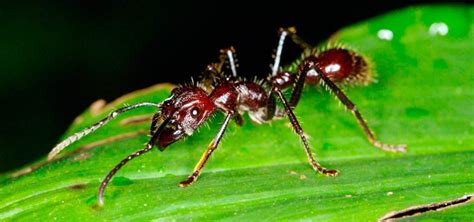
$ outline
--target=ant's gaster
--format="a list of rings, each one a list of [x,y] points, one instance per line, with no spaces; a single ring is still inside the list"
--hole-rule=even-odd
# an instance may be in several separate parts
[[[47,159],[51,159],[67,146],[99,128],[122,113],[137,108],[147,106],[157,107],[158,111],[153,117],[150,130],[151,138],[143,149],[130,154],[111,170],[101,183],[98,194],[99,205],[103,205],[103,196],[105,188],[111,179],[128,161],[145,153],[152,149],[156,145],[162,152],[171,144],[187,136],[191,136],[195,130],[215,112],[221,112],[225,114],[225,119],[217,133],[199,160],[190,176],[179,184],[183,188],[195,182],[209,158],[216,149],[229,123],[232,119],[239,125],[243,124],[242,116],[246,111],[252,120],[257,123],[269,122],[286,114],[295,131],[300,137],[309,162],[313,169],[327,176],[337,176],[338,170],[328,169],[318,163],[310,149],[307,139],[303,130],[292,110],[297,105],[305,83],[325,85],[353,114],[364,131],[369,141],[375,146],[386,151],[397,152],[406,152],[406,145],[391,145],[383,143],[377,140],[360,113],[356,107],[335,83],[367,84],[371,82],[372,75],[369,63],[362,56],[351,50],[340,47],[334,47],[322,50],[315,49],[298,37],[293,28],[280,30],[280,36],[271,75],[265,82],[259,83],[238,79],[235,52],[233,48],[221,50],[221,62],[209,65],[202,80],[202,84],[178,87],[172,90],[170,97],[161,103],[157,104],[148,102],[140,103],[116,110],[97,123],[71,136],[53,148]],[[297,73],[281,72],[280,61],[286,36],[290,36],[294,43],[304,49],[303,57],[298,63]],[[289,102],[284,96],[281,90],[294,87]],[[223,66],[227,65],[232,75],[223,72]],[[282,103],[283,109],[276,105],[276,98]]]

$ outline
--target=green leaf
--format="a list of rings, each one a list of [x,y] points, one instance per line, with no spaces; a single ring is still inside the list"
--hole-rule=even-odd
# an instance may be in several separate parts
[[[338,104],[333,95],[315,86],[306,87],[300,104],[295,111],[310,139],[310,143],[318,159],[323,165],[341,170],[339,177],[326,177],[316,173],[309,166],[301,143],[285,119],[262,125],[253,124],[246,116],[246,123],[242,128],[231,122],[224,139],[195,184],[184,189],[177,186],[191,171],[223,120],[223,115],[217,115],[208,128],[204,127],[192,137],[172,145],[163,153],[156,149],[130,162],[114,178],[105,193],[105,207],[98,207],[96,194],[101,180],[125,156],[141,148],[148,138],[149,121],[124,124],[124,119],[153,115],[156,110],[149,108],[133,111],[120,117],[66,149],[61,159],[48,163],[45,158],[20,171],[1,176],[0,203],[0,220],[82,220],[93,219],[149,220],[154,218],[171,219],[194,219],[273,220],[304,219],[341,221],[352,220],[374,221],[391,211],[454,199],[473,193],[474,95],[473,19],[474,11],[472,5],[412,7],[362,22],[337,32],[331,40],[341,42],[370,57],[376,66],[378,82],[365,87],[346,87],[345,92],[356,104],[380,140],[389,143],[407,143],[409,148],[407,153],[397,154],[384,152],[371,146],[353,116]],[[111,111],[124,105],[145,101],[160,102],[169,95],[172,85],[159,85],[129,94],[104,107],[99,102],[77,118],[63,138],[94,123]],[[422,215],[426,219],[451,219],[468,220],[474,209],[472,203],[460,207]],[[378,35],[392,32],[392,40],[383,40]]]

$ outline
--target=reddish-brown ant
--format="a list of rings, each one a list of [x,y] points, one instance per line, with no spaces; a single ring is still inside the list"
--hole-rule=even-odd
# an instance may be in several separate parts
[[[162,151],[171,144],[187,136],[191,136],[195,130],[213,114],[218,111],[225,113],[225,119],[218,132],[196,165],[192,174],[178,185],[185,187],[193,183],[199,176],[203,167],[217,147],[231,119],[235,120],[238,125],[243,125],[242,114],[247,112],[252,120],[257,123],[269,122],[278,117],[286,114],[303,143],[309,162],[313,169],[327,176],[336,176],[339,171],[325,168],[318,163],[311,151],[304,132],[292,110],[297,105],[305,82],[324,85],[352,112],[363,129],[368,139],[373,145],[386,151],[403,152],[407,149],[405,145],[389,145],[376,140],[372,132],[356,107],[334,82],[368,84],[372,78],[369,65],[365,58],[351,50],[340,47],[334,47],[323,50],[317,50],[312,48],[298,37],[293,28],[280,30],[280,36],[271,75],[264,83],[240,80],[237,75],[233,48],[222,50],[221,63],[209,65],[206,71],[212,78],[210,83],[199,85],[183,86],[174,89],[168,99],[159,104],[144,102],[118,109],[94,125],[71,136],[56,146],[47,157],[51,159],[67,146],[102,126],[122,113],[144,106],[154,106],[160,110],[153,116],[151,127],[151,138],[144,148],[129,155],[110,171],[101,184],[98,195],[99,204],[103,205],[103,193],[109,181],[128,161],[149,151],[156,145]],[[280,60],[284,42],[287,36],[304,49],[303,57],[298,64],[297,73],[281,72]],[[228,75],[221,71],[224,59],[228,63],[232,74]],[[292,86],[293,90],[289,102],[281,91]],[[276,106],[275,95],[283,105],[283,109]]]

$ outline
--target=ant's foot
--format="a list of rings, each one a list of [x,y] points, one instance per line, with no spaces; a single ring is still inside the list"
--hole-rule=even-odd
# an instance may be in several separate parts
[[[179,185],[181,188],[184,188],[190,185],[194,182],[194,178],[193,180],[192,177],[189,177],[187,180],[183,181],[180,182]]]
[[[314,170],[321,173],[326,176],[336,176],[338,175],[338,171],[334,169],[327,169],[323,167],[316,162],[314,161],[310,161],[310,163]]]
[[[333,169],[330,170],[324,169],[323,168],[322,173],[326,176],[336,176],[338,175],[338,171]]]
[[[184,188],[190,185],[195,182],[197,178],[199,175],[200,174],[195,172],[185,180],[180,182],[179,185],[182,188]]]
[[[407,145],[403,144],[397,145],[385,144],[378,141],[376,141],[373,143],[376,147],[388,152],[406,152],[407,150]]]

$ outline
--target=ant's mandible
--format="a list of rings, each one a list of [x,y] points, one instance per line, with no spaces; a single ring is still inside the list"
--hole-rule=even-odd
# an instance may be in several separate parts
[[[302,128],[292,110],[297,105],[305,83],[325,85],[343,104],[346,108],[352,112],[365,133],[370,143],[383,150],[394,152],[406,152],[406,145],[392,145],[383,143],[377,140],[360,113],[356,107],[335,83],[369,84],[372,80],[371,67],[364,57],[352,50],[341,47],[330,47],[324,50],[318,50],[312,47],[297,36],[294,28],[280,29],[280,36],[270,77],[262,83],[251,81],[240,80],[237,73],[233,47],[221,51],[221,63],[209,65],[206,72],[212,78],[210,83],[205,84],[184,86],[173,89],[170,97],[161,103],[144,102],[124,107],[113,112],[97,123],[69,137],[54,147],[48,156],[48,160],[54,158],[61,150],[107,123],[122,113],[144,106],[153,106],[159,109],[152,119],[150,134],[151,138],[144,148],[129,155],[113,168],[103,180],[98,191],[98,199],[100,206],[104,203],[103,198],[104,190],[111,179],[128,161],[149,151],[156,145],[162,152],[167,146],[187,136],[191,136],[195,130],[215,112],[223,112],[225,116],[224,122],[195,167],[193,173],[178,185],[185,187],[195,182],[209,158],[217,147],[231,119],[239,125],[243,125],[242,114],[247,112],[252,120],[257,123],[265,123],[282,116],[287,115],[294,129],[303,143],[308,160],[313,169],[327,176],[336,176],[339,171],[322,167],[316,160],[310,149],[307,139]],[[280,61],[284,43],[287,35],[304,50],[303,56],[298,65],[297,73],[281,72]],[[294,86],[289,102],[284,96],[282,90]],[[232,75],[229,76],[222,72],[223,63],[228,63]],[[283,109],[276,106],[275,97],[283,104]]]

